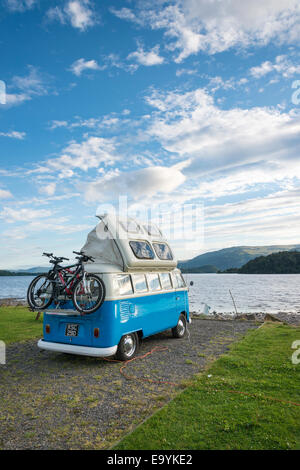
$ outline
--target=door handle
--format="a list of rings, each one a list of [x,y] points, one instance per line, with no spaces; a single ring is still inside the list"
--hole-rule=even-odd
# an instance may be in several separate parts
[[[176,296],[176,300],[180,300],[180,299],[179,295],[177,298]]]

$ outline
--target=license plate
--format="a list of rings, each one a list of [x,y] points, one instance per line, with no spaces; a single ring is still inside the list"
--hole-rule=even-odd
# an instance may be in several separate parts
[[[65,334],[67,336],[75,337],[79,335],[78,334],[79,324],[67,324]]]

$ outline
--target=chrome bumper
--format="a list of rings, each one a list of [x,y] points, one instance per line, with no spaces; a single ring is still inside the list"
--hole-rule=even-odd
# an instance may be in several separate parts
[[[117,350],[117,345],[111,347],[105,348],[99,348],[83,346],[74,345],[61,343],[49,342],[40,339],[37,344],[38,347],[45,350],[58,352],[71,354],[78,355],[90,356],[95,357],[102,357],[111,356],[115,354]]]

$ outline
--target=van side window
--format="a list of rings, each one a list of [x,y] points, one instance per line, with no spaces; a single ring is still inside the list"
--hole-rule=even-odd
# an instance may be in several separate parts
[[[156,291],[161,290],[161,287],[159,278],[158,274],[154,274],[154,273],[152,274],[148,274],[147,277],[149,288],[152,291]]]
[[[133,290],[130,275],[124,275],[120,274],[122,275],[117,275],[116,278],[119,290],[120,295],[129,295],[133,293]]]
[[[168,273],[161,273],[160,276],[161,284],[163,289],[171,289],[172,287],[170,276],[170,274]]]
[[[132,278],[134,289],[135,292],[139,293],[148,291],[148,288],[145,275],[143,274],[132,274]]]
[[[170,248],[166,243],[162,243],[152,242],[153,246],[156,253],[156,254],[160,260],[173,260],[173,256]]]
[[[185,282],[181,274],[177,272],[176,271],[175,275],[177,282],[178,289],[179,288],[186,287],[186,286]]]
[[[172,272],[171,275],[171,277],[173,288],[177,288],[178,286],[177,278],[174,272]]]
[[[154,253],[151,246],[148,242],[144,241],[130,241],[129,244],[136,258],[141,259],[154,259],[155,257]]]

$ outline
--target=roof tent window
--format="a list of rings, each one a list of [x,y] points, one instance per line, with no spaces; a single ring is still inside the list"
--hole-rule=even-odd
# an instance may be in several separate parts
[[[129,244],[135,256],[139,259],[154,259],[155,257],[154,253],[151,246],[148,242],[144,241],[130,241]]]
[[[168,273],[161,273],[160,276],[161,284],[163,289],[171,289],[172,287],[170,276],[170,274]]]
[[[117,281],[118,286],[120,295],[129,295],[133,293],[133,290],[130,275],[117,275],[116,279]]]
[[[123,229],[124,230],[129,233],[136,233],[134,234],[142,233],[142,231],[141,227],[138,223],[131,219],[126,219],[128,220],[120,220],[120,224]]]
[[[173,260],[173,256],[170,247],[165,243],[153,243],[154,251],[155,249],[156,254],[160,260]]]
[[[149,288],[152,291],[157,291],[161,290],[161,287],[159,278],[158,274],[154,274],[154,273],[152,274],[148,274],[147,276]]]
[[[161,237],[162,235],[161,231],[160,230],[157,226],[152,224],[147,224],[149,225],[144,225],[144,228],[149,235],[152,236]]]
[[[132,274],[132,278],[134,289],[136,293],[147,292],[148,290],[148,288],[145,275],[143,274]]]

